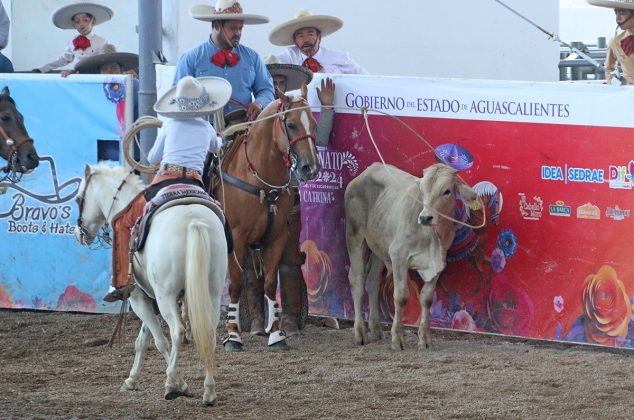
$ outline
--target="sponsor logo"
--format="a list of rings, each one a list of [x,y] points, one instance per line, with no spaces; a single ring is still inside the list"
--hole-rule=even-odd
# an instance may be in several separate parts
[[[600,220],[601,218],[601,213],[600,209],[596,206],[588,202],[580,206],[576,209],[577,218],[583,219],[587,219]]]
[[[549,214],[552,216],[570,217],[571,215],[571,206],[568,206],[564,205],[564,201],[558,200],[554,204],[550,204],[549,207]]]
[[[541,173],[540,175],[542,180],[561,181],[567,184],[570,183],[605,183],[605,175],[604,170],[593,168],[570,167],[566,164],[564,167],[558,166],[541,166]]]
[[[610,165],[608,171],[608,175],[609,187],[613,189],[632,189],[632,181],[634,169],[634,162],[632,159],[627,166]]]
[[[524,193],[517,193],[520,197],[519,204],[519,209],[521,214],[524,219],[529,220],[537,220],[541,219],[543,210],[543,201],[539,196],[534,196],[530,202]]]
[[[622,209],[617,205],[616,204],[614,208],[610,207],[606,208],[605,215],[607,217],[612,219],[616,221],[620,221],[625,219],[625,217],[629,217],[630,215],[630,210],[628,209]]]

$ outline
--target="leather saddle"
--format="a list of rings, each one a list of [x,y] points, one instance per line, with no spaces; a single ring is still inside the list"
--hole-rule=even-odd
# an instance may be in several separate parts
[[[211,209],[218,217],[225,226],[225,235],[229,230],[226,226],[224,213],[219,202],[207,194],[204,189],[196,185],[181,183],[177,183],[162,188],[156,194],[145,206],[143,214],[137,220],[132,230],[130,249],[136,251],[141,251],[144,247],[153,217],[163,211],[174,206],[178,205],[201,204]],[[227,242],[230,247],[233,242],[227,235]]]

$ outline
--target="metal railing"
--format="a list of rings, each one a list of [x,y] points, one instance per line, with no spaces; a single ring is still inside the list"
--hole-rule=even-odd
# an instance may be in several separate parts
[[[598,68],[589,61],[580,57],[568,48],[563,47],[560,49],[559,74],[559,81],[580,80],[605,80],[605,71],[603,67]],[[569,43],[574,47],[578,49],[599,63],[603,64],[605,60],[607,52],[607,45],[605,37],[598,37],[596,44],[589,44],[577,41]]]

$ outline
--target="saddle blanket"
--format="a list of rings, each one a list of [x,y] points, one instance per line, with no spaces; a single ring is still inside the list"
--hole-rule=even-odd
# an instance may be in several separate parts
[[[143,249],[153,217],[162,211],[176,205],[201,204],[211,209],[219,218],[224,226],[225,224],[225,217],[220,203],[209,195],[203,188],[194,185],[186,184],[173,184],[160,189],[153,199],[148,201],[144,208],[143,214],[138,218],[132,230],[131,243],[131,250],[140,251]]]

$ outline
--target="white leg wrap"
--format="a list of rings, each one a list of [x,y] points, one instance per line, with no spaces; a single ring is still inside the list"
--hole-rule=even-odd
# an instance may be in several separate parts
[[[279,306],[275,300],[271,300],[265,295],[266,300],[268,304],[268,320],[266,330],[265,328],[266,333],[270,333],[274,322],[278,320],[278,325],[279,325],[281,310]]]
[[[269,336],[268,342],[268,346],[270,346],[281,341],[284,341],[286,337],[283,331],[279,330],[278,331],[272,332]]]
[[[229,303],[228,307],[227,320],[227,324],[232,324],[230,323],[237,325],[238,332],[241,332],[241,330],[239,318],[239,302],[235,304]]]
[[[223,346],[226,342],[231,341],[237,342],[241,344],[242,344],[241,338],[239,334],[235,332],[229,332],[227,336],[223,339]]]

